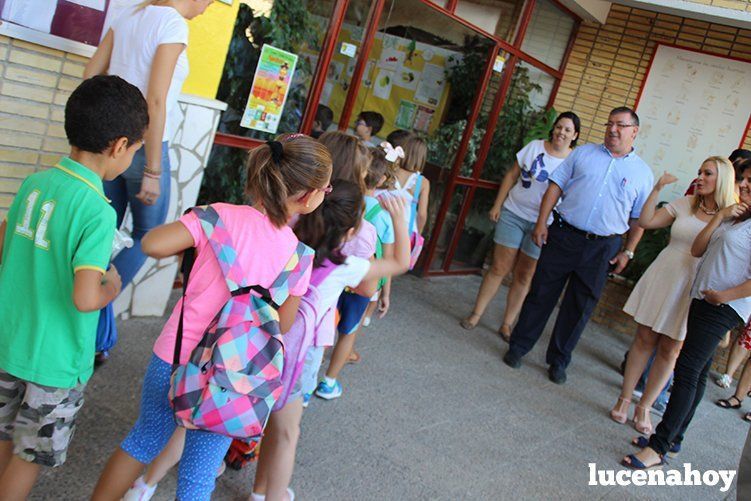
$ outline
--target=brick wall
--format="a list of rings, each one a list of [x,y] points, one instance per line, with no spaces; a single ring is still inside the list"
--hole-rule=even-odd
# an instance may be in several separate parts
[[[573,109],[582,119],[582,139],[586,142],[601,142],[602,128],[599,124],[606,123],[609,110],[622,105],[633,106],[650,62],[656,43],[661,42],[732,56],[751,59],[751,31],[622,6],[613,4],[605,25],[587,22],[582,24],[571,53],[554,105],[557,110]],[[745,138],[745,146],[751,149],[751,133]]]
[[[64,105],[71,92],[80,81],[87,58],[6,37],[0,35],[0,219],[4,216],[23,179],[31,173],[54,164],[62,154],[68,153],[69,149],[63,127]]]

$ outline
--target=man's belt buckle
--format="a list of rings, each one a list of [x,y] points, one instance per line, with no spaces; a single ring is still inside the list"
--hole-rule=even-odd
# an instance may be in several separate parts
[[[585,233],[585,239],[588,240],[597,240],[601,237],[599,235],[592,233]]]

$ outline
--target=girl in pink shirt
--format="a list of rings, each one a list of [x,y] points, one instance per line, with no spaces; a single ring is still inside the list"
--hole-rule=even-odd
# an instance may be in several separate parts
[[[300,371],[294,369],[311,345],[312,335],[321,333],[312,331],[329,331],[333,337],[333,316],[325,314],[335,307],[338,298],[347,286],[368,297],[374,293],[379,279],[406,272],[409,265],[409,237],[403,215],[406,210],[403,198],[386,196],[381,202],[383,208],[391,214],[395,223],[395,252],[390,256],[375,260],[344,254],[342,246],[361,224],[364,207],[363,196],[358,186],[351,182],[338,179],[333,182],[333,191],[316,211],[301,217],[295,228],[295,235],[315,249],[314,276],[323,278],[314,281],[306,298],[307,307],[301,308],[298,317],[310,313],[309,325],[297,321],[289,333],[292,341],[285,351],[285,391],[272,412],[263,441],[252,494],[251,501],[275,501],[293,499],[295,494],[288,488],[292,475],[303,407]],[[328,320],[329,325],[313,326]]]
[[[93,499],[121,499],[133,482],[139,480],[134,487],[148,498],[154,491],[139,477],[145,464],[151,463],[166,446],[176,427],[168,396],[179,309],[184,308],[184,323],[180,363],[185,363],[200,341],[208,325],[230,297],[221,269],[196,216],[189,213],[176,222],[153,229],[142,240],[143,252],[157,259],[179,254],[189,247],[196,247],[196,257],[183,301],[178,302],[155,344],[153,356],[145,374],[139,418],[120,448],[110,458],[95,489]],[[298,246],[298,240],[287,224],[291,216],[314,211],[329,191],[332,168],[331,158],[325,147],[305,135],[291,135],[252,150],[247,165],[247,193],[255,201],[254,206],[212,205],[227,229],[249,282],[268,289],[277,278]],[[181,457],[178,477],[177,498],[194,500],[209,499],[214,487],[215,475],[231,442],[229,437],[203,431],[181,429],[185,443]],[[290,287],[289,298],[278,308],[280,331],[285,334],[294,321],[300,298],[307,290],[311,269],[307,269]],[[182,441],[179,433],[169,444],[175,450],[179,450]]]

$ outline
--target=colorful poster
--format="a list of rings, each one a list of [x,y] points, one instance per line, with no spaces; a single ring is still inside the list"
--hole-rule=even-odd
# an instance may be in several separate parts
[[[409,129],[412,127],[417,109],[417,104],[407,101],[401,100],[397,116],[395,120],[395,126],[400,129]]]
[[[287,97],[297,61],[299,56],[265,44],[262,50],[258,65],[255,73],[248,101],[241,122],[241,126],[248,128],[272,133],[276,133]]]
[[[428,132],[435,110],[424,106],[418,106],[417,109],[413,125],[413,129],[420,132]]]

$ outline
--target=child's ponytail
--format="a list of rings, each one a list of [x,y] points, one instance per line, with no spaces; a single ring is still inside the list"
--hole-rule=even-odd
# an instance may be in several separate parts
[[[294,231],[299,240],[311,247],[315,250],[315,266],[319,266],[327,259],[336,264],[342,264],[345,258],[341,253],[340,249],[348,232],[359,225],[364,209],[363,194],[358,185],[349,181],[338,179],[332,182],[333,191],[326,196],[320,206],[311,213],[302,215],[295,226]]]
[[[303,196],[311,190],[325,188],[331,174],[332,164],[331,157],[325,147],[308,136],[300,135],[279,136],[280,141],[271,141],[251,151],[247,164],[247,175],[246,194],[250,196],[254,203],[261,203],[270,221],[277,227],[282,227],[291,218],[287,206],[290,196]]]

